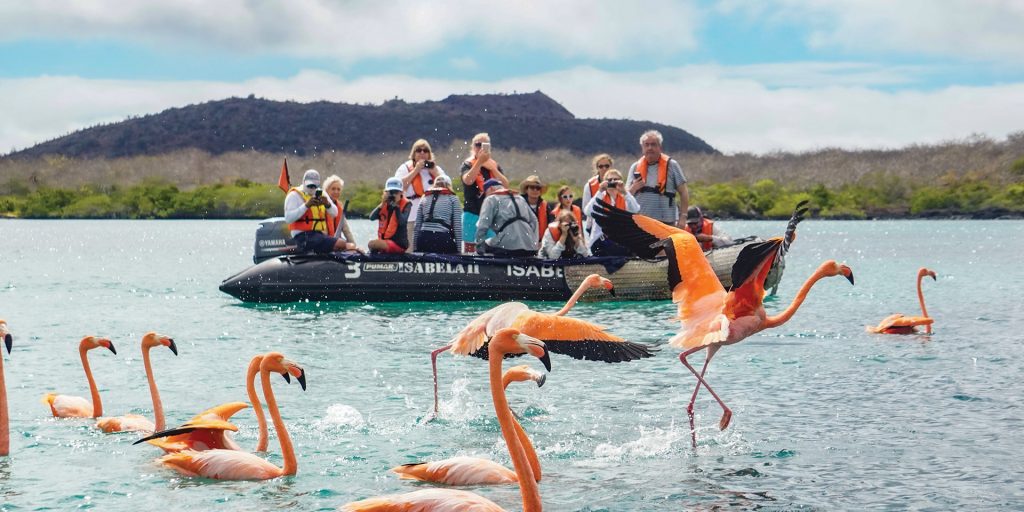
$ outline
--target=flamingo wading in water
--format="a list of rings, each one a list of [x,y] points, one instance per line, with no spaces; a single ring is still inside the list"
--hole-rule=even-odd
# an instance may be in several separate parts
[[[460,456],[432,462],[409,463],[390,469],[402,479],[439,483],[449,485],[474,485],[509,484],[518,482],[515,472],[491,460],[476,457]],[[532,380],[537,383],[538,387],[543,386],[546,379],[546,375],[525,365],[518,365],[505,371],[502,377],[502,386],[505,390],[510,383]],[[539,482],[541,478],[541,470],[539,460],[531,441],[519,422],[513,414],[512,421],[516,434],[525,451],[535,479]]]
[[[519,484],[524,512],[540,512],[542,508],[538,485],[525,450],[515,430],[513,416],[502,385],[502,366],[505,355],[527,353],[540,359],[550,372],[550,361],[545,343],[540,340],[524,334],[513,328],[503,328],[495,333],[488,344],[489,382],[496,415],[511,456]],[[340,508],[341,512],[430,511],[454,511],[499,512],[504,510],[496,504],[474,493],[451,489],[425,489],[404,494],[371,498],[347,504]]]
[[[925,304],[922,288],[922,281],[925,276],[929,276],[936,281],[936,273],[929,269],[923,267],[918,270],[917,277],[917,292],[922,313],[922,316],[905,316],[900,313],[893,314],[885,318],[876,326],[865,326],[866,332],[881,334],[913,334],[918,333],[917,327],[924,326],[926,333],[930,334],[932,331],[933,318],[928,315]]]
[[[54,417],[65,418],[71,417],[82,418],[97,418],[102,416],[102,404],[99,392],[91,370],[87,355],[88,351],[98,348],[106,348],[116,355],[116,350],[110,339],[93,336],[86,336],[79,342],[79,349],[80,357],[89,386],[91,397],[91,402],[81,397],[49,393],[43,396],[43,403],[48,404]]]
[[[487,346],[487,337],[503,328],[513,327],[525,334],[543,340],[550,352],[562,354],[578,359],[615,363],[650,357],[654,353],[644,345],[627,341],[606,331],[603,327],[584,321],[565,316],[589,288],[602,286],[614,295],[614,289],[611,281],[596,274],[591,274],[585,279],[563,307],[554,314],[535,312],[521,302],[508,302],[495,307],[474,319],[446,345],[431,352],[434,390],[434,417],[438,414],[439,405],[438,392],[437,357],[440,353],[450,350],[457,355],[469,355],[487,360],[488,355]]]
[[[165,429],[165,418],[162,404],[154,377],[150,357],[150,349],[159,346],[167,346],[176,357],[178,353],[174,340],[169,337],[153,332],[149,332],[143,336],[141,344],[142,358],[152,400],[155,423],[140,415],[132,414],[116,417],[99,417],[96,426],[106,433],[133,431],[152,432]]]
[[[10,442],[9,423],[9,415],[6,390],[2,351],[0,351],[0,456],[7,456],[9,453]],[[8,330],[8,326],[5,320],[0,319],[0,338],[9,355],[13,344],[13,337]]]
[[[853,284],[854,280],[851,268],[832,260],[824,261],[802,286],[791,304],[778,315],[767,316],[762,301],[765,294],[764,281],[774,261],[784,256],[795,237],[796,226],[803,219],[806,209],[804,202],[798,204],[789,222],[784,236],[748,245],[742,249],[732,269],[732,290],[727,292],[718,279],[692,234],[639,214],[634,214],[605,203],[596,206],[594,218],[611,239],[640,253],[664,247],[669,263],[668,280],[683,328],[670,341],[671,346],[684,349],[679,357],[682,364],[692,372],[698,381],[687,407],[691,430],[692,445],[696,447],[693,407],[701,385],[705,386],[724,411],[718,427],[724,430],[729,424],[732,413],[707,382],[704,375],[713,356],[722,346],[734,344],[762,330],[777,327],[788,321],[802,304],[812,286],[822,278],[842,275]],[[698,374],[686,357],[705,348],[707,352],[702,369]]]

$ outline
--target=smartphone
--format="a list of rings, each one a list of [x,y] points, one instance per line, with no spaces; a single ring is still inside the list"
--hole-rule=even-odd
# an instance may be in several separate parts
[[[491,149],[491,143],[489,142],[482,142],[481,145],[481,151],[483,152],[490,153]]]

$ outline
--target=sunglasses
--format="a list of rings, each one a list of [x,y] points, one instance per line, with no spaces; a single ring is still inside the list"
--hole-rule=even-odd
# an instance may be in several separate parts
[[[420,153],[418,152],[430,153],[430,149],[421,147],[416,149],[415,152]]]
[[[307,183],[306,188],[313,189],[315,189],[319,186],[315,184],[308,184]]]
[[[574,195],[572,194],[569,194],[565,195],[561,195],[561,198],[564,199],[570,199],[574,198]]]
[[[542,186],[536,185],[527,185],[525,188],[528,190],[542,190]]]
[[[474,142],[474,147],[479,148],[483,147],[481,142],[476,142],[475,144]]]
[[[598,163],[597,168],[602,169],[609,169],[611,168],[611,164],[599,164]]]

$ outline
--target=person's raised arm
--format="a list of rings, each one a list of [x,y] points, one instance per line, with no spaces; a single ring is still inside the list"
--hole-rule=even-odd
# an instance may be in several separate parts
[[[306,203],[298,192],[290,190],[285,199],[284,208],[284,217],[286,222],[291,223],[296,221],[302,217],[308,209]]]
[[[468,170],[464,171],[462,175],[462,180],[465,185],[473,185],[480,174],[480,169],[483,164],[488,158],[482,155],[481,155],[470,165],[467,161],[463,166],[464,168],[468,167]]]
[[[508,188],[510,185],[508,178],[502,173],[500,166],[496,165],[494,171],[492,172],[492,176],[500,181],[504,187]]]

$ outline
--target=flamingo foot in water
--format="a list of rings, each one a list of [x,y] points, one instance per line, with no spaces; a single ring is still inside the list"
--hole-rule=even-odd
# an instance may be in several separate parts
[[[720,430],[725,430],[728,426],[731,420],[732,412],[729,408],[725,408],[721,419],[719,424]]]
[[[693,405],[692,403],[687,406],[687,411],[690,427],[692,447],[696,450],[696,441],[695,418],[693,412]]]

